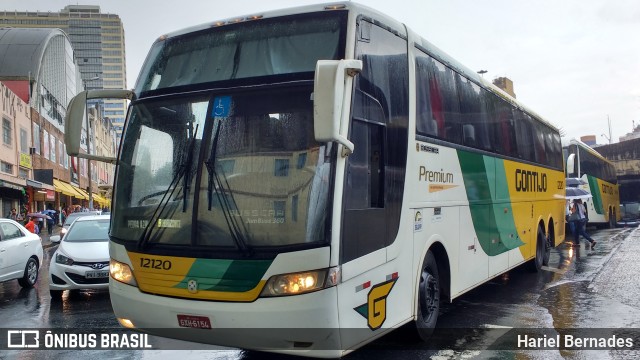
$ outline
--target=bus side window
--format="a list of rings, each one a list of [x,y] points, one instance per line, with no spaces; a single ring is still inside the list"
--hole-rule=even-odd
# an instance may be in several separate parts
[[[439,130],[443,127],[445,131],[439,131],[441,137],[448,141],[455,143],[462,143],[461,135],[460,113],[459,100],[457,91],[454,71],[445,66],[441,63],[437,61],[432,61],[431,65],[430,74],[436,81],[440,95],[441,105],[440,109],[433,108],[436,119],[442,119],[445,124],[439,124]],[[438,109],[440,113],[436,112]]]
[[[418,134],[427,135],[438,137],[439,133],[438,129],[439,125],[444,123],[443,119],[436,119],[436,114],[432,109],[434,103],[436,107],[441,106],[440,96],[437,92],[437,87],[435,84],[435,79],[430,79],[428,71],[430,58],[418,52],[419,55],[416,58],[416,88],[417,94],[416,98],[417,106],[417,111],[416,130]]]
[[[432,57],[418,51],[416,59],[417,73],[417,133],[424,135],[428,135],[455,143],[462,143],[461,113],[456,80],[457,73]]]
[[[491,143],[489,140],[489,123],[487,113],[486,106],[481,96],[482,90],[479,85],[456,73],[457,87],[460,103],[460,113],[462,128],[462,139],[464,145],[484,150],[491,150]]]

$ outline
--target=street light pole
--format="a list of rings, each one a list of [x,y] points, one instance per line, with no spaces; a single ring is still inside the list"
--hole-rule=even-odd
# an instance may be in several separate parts
[[[613,143],[612,142],[612,138],[611,123],[609,116],[608,117],[608,130],[609,136],[605,135],[606,134],[601,134],[601,136],[605,137],[607,139],[609,144]]]
[[[93,210],[94,206],[93,206],[92,183],[91,160],[87,158],[88,172],[88,186],[89,206],[89,210]],[[90,146],[90,127],[89,114],[88,109],[85,109],[86,121],[86,135],[87,155],[91,155]],[[86,92],[87,88],[86,83],[89,81],[97,80],[101,77],[93,77],[83,80],[84,89]]]

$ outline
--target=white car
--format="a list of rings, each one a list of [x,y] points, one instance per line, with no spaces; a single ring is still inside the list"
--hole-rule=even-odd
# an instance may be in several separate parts
[[[110,216],[106,215],[81,216],[74,221],[62,239],[58,236],[51,236],[50,241],[60,243],[50,262],[49,275],[49,284],[51,296],[58,299],[64,290],[91,289],[108,289],[109,275],[109,262],[108,235]]]
[[[87,212],[77,212],[71,213],[67,216],[65,220],[62,228],[60,232],[60,236],[63,237],[66,233],[71,225],[76,219],[80,217],[96,215],[100,215],[102,213],[95,211],[89,211]]]
[[[25,288],[33,287],[37,280],[39,268],[42,263],[43,255],[43,249],[40,237],[36,234],[31,233],[22,225],[15,221],[8,219],[0,219],[0,282],[17,279],[19,284]]]

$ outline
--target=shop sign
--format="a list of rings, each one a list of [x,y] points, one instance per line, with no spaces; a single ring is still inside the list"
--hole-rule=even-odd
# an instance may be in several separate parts
[[[20,166],[22,167],[31,169],[32,167],[32,160],[31,155],[22,153],[20,153]]]

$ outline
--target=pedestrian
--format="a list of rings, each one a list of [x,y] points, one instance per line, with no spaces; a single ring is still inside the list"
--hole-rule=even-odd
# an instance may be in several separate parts
[[[26,229],[35,234],[37,234],[37,226],[35,222],[33,217],[29,217],[29,220],[25,226]]]
[[[572,210],[571,201],[567,200],[565,208],[565,219],[568,226],[569,233],[575,238],[575,221],[571,219]]]
[[[49,215],[46,219],[46,223],[49,236],[50,235],[54,234],[53,233],[54,219],[50,216]]]
[[[11,212],[8,218],[13,220],[16,221],[18,220],[18,216],[17,211],[15,208],[12,208]]]
[[[569,214],[567,217],[567,222],[569,223],[569,227],[574,240],[573,241],[573,246],[579,246],[579,241],[578,226],[580,218],[575,201],[569,205]]]
[[[588,214],[586,209],[581,199],[577,199],[574,201],[574,205],[579,216],[578,222],[576,223],[575,242],[579,245],[579,240],[580,234],[591,243],[591,249],[594,249],[596,242],[586,231],[586,227],[588,220]]]

